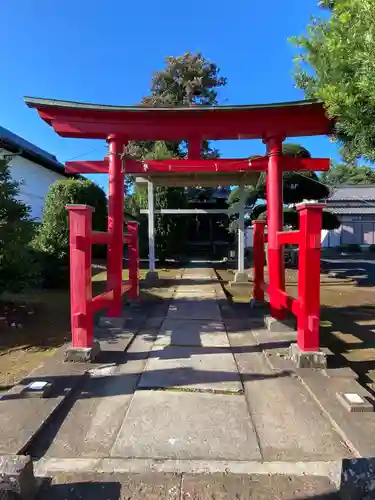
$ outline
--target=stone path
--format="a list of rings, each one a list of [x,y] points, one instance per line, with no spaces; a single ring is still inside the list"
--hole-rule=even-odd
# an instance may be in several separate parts
[[[125,352],[120,353],[116,364],[96,368],[72,400],[64,418],[48,426],[33,451],[36,458],[42,459],[35,465],[38,474],[57,476],[66,473],[144,472],[148,470],[180,474],[200,471],[249,473],[260,463],[265,471],[302,475],[303,470],[316,476],[331,462],[352,457],[352,453],[298,378],[281,368],[272,367],[259,346],[259,333],[263,330],[257,318],[232,318],[223,320],[219,302],[222,298],[222,291],[212,269],[187,269],[177,284],[166,314],[155,315],[148,320]],[[221,497],[218,484],[204,486],[211,496],[198,496],[194,493],[200,480],[187,478],[188,492],[185,496],[159,496],[161,498],[250,498],[250,493]],[[304,487],[299,489],[301,496],[266,495],[263,482],[259,482],[259,492],[253,498],[306,498]],[[242,478],[237,477],[233,484],[238,485]],[[116,498],[142,498],[130,495]],[[246,492],[251,487],[246,478]]]
[[[174,297],[151,352],[143,374],[115,443],[111,451],[111,456],[122,457],[144,457],[186,459],[207,459],[256,460],[261,458],[255,431],[251,421],[239,374],[222,319],[216,296],[213,272],[208,270],[190,269],[182,277],[182,282],[189,281],[193,284],[177,286]]]

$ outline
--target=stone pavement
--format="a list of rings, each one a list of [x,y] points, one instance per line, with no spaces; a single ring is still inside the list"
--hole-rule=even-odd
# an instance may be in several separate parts
[[[357,431],[348,438],[340,425],[340,418],[355,430],[353,413],[332,414],[311,389],[314,384],[327,391],[333,382],[330,374],[323,375],[294,369],[284,355],[292,334],[277,334],[265,331],[262,317],[249,311],[242,315],[226,314],[226,299],[212,269],[188,268],[177,282],[169,305],[155,310],[130,340],[125,328],[116,333],[125,341],[115,344],[115,331],[105,345],[103,363],[93,366],[81,383],[66,400],[61,410],[23,451],[34,456],[36,473],[41,477],[54,477],[52,484],[44,488],[43,495],[52,494],[57,498],[86,498],[80,491],[87,491],[88,498],[92,498],[89,482],[98,482],[95,498],[121,498],[276,498],[330,498],[328,476],[339,487],[342,460],[361,457],[360,446],[366,446],[366,456],[372,456],[373,441],[366,438],[366,429],[375,430],[373,414],[356,414],[363,436],[356,441]],[[77,496],[67,495],[65,483],[73,484],[71,491],[78,490]],[[329,404],[339,405],[331,392]],[[346,387],[357,382],[353,379],[345,380]],[[118,489],[118,496],[107,493]]]
[[[142,474],[102,474],[98,475],[78,474],[58,474],[53,480],[42,487],[38,496],[38,500],[97,500],[225,500],[305,500],[309,498],[313,500],[337,500],[339,496],[328,479],[320,477],[305,478],[288,476],[230,475],[216,475]]]
[[[99,368],[77,394],[72,408],[55,435],[50,438],[51,443],[45,455],[53,458],[94,457],[108,457],[125,459],[245,461],[302,460],[309,461],[332,460],[351,456],[351,452],[298,380],[282,370],[273,371],[257,347],[255,336],[237,321],[224,325],[218,301],[218,284],[212,269],[186,269],[176,288],[165,318],[154,318],[157,328],[150,334],[137,335],[127,351],[122,362],[102,373]]]

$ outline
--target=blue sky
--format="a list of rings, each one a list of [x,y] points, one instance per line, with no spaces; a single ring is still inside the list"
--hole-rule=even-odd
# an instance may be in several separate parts
[[[228,77],[228,86],[220,91],[221,104],[249,104],[303,99],[303,93],[294,88],[292,73],[294,50],[287,37],[303,33],[312,15],[318,13],[317,0],[270,0],[261,2],[252,0],[216,1],[208,0],[194,4],[173,0],[154,1],[110,0],[2,0],[0,8],[1,30],[0,124],[55,155],[63,162],[74,158],[91,159],[102,158],[106,152],[105,142],[61,138],[23,103],[23,95],[100,103],[129,105],[137,103],[148,93],[152,72],[162,68],[165,55],[182,55],[186,51],[200,51],[220,67],[222,75]],[[264,146],[258,141],[228,141],[218,144],[223,157],[239,157],[264,152]],[[299,139],[315,156],[339,158],[337,148],[325,137]],[[94,176],[94,180],[106,188],[106,176]]]

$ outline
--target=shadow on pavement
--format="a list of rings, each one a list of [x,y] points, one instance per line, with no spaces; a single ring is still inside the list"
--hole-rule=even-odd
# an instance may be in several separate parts
[[[334,354],[334,356],[329,356],[330,368],[342,368],[348,366],[358,374],[360,382],[365,385],[368,390],[374,394],[374,390],[368,385],[374,383],[375,375],[375,306],[367,306],[345,307],[321,307],[321,340],[322,346],[328,347]]]
[[[352,278],[357,282],[357,286],[366,287],[371,287],[375,285],[375,261],[370,260],[363,258],[352,258],[345,256],[346,257],[335,259],[323,259],[321,264],[324,273],[334,273],[336,278]]]
[[[37,495],[36,500],[108,500],[120,500],[128,497],[121,496],[121,484],[115,481],[111,482],[88,481],[86,482],[70,482],[63,484],[51,484],[50,481],[45,481]]]

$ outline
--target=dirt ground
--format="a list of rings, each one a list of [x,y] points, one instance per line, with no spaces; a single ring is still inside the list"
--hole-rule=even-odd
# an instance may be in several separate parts
[[[361,263],[351,266],[341,264],[340,268],[345,267],[351,267],[351,271],[344,273],[338,278],[330,277],[330,272],[336,272],[336,266],[328,265],[326,270],[321,276],[321,345],[327,347],[333,352],[334,356],[329,356],[329,367],[336,367],[350,366],[359,376],[362,383],[375,395],[375,273],[372,267],[367,270],[364,282],[363,268],[361,274],[354,273],[355,267],[361,267]],[[229,299],[234,305],[250,301],[252,282],[245,286],[230,287],[229,283],[233,278],[233,271],[218,269],[218,273],[221,277]],[[286,290],[292,297],[297,297],[297,280],[298,272],[294,269],[286,269]]]
[[[70,325],[70,315],[69,290],[44,290],[16,296],[8,295],[3,297],[0,301],[0,393],[7,390],[42,363],[45,357],[53,355],[57,348],[68,342],[71,338]],[[145,283],[141,281],[141,301],[148,301],[163,298],[166,290],[172,283],[172,278],[180,271],[177,269],[162,269],[158,271],[161,278],[158,288],[148,288]],[[93,296],[104,291],[106,272],[99,269],[93,272]],[[128,278],[127,270],[123,274],[124,281]],[[141,280],[146,272],[141,270]]]

